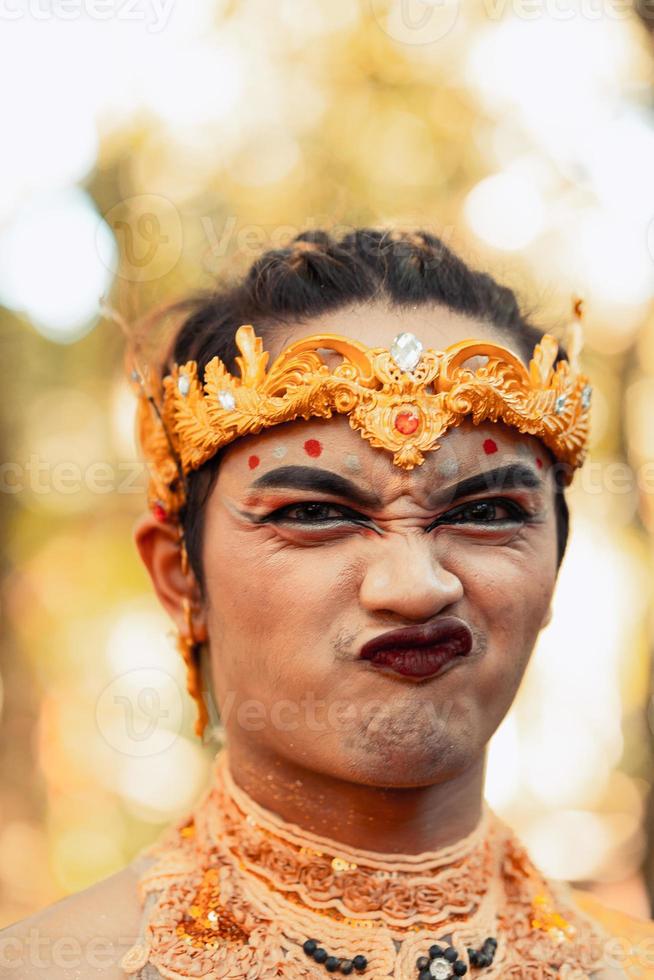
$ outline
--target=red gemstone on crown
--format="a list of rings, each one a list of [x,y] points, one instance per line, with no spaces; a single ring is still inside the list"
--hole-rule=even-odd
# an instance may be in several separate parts
[[[163,504],[159,502],[155,502],[152,507],[152,511],[154,515],[157,520],[162,522],[166,520],[168,516],[168,514]]]
[[[419,423],[419,417],[413,412],[405,411],[397,414],[394,424],[398,431],[405,435],[409,435],[417,430]]]

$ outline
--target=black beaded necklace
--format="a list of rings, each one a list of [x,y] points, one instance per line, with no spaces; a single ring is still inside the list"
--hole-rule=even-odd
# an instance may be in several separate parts
[[[318,939],[309,939],[304,942],[303,947],[304,952],[318,963],[324,965],[326,970],[331,973],[339,972],[346,975],[352,974],[355,970],[362,973],[368,965],[366,957],[360,954],[355,956],[351,959],[345,959],[334,956],[330,956],[325,948],[320,945]]]
[[[448,978],[464,976],[468,971],[468,966],[459,956],[458,951],[452,946],[443,946],[435,944],[429,948],[428,955],[419,957],[416,963],[417,980],[448,980]],[[303,944],[303,951],[316,962],[324,966],[327,972],[349,975],[354,972],[363,973],[368,965],[367,957],[359,954],[350,959],[330,955],[317,938],[309,938]],[[492,965],[498,942],[494,937],[487,937],[479,949],[467,948],[468,956],[471,967],[482,969]]]
[[[430,947],[428,956],[419,957],[416,964],[418,972],[418,980],[448,980],[448,978],[464,976],[468,971],[468,966],[459,956],[457,950],[451,946],[443,947],[435,943]],[[469,947],[467,951],[471,966],[480,969],[492,965],[497,946],[497,940],[492,937],[487,937],[479,951]]]

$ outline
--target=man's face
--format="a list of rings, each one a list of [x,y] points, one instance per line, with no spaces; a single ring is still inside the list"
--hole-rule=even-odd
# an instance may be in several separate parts
[[[418,786],[453,778],[479,758],[513,700],[537,636],[547,616],[556,577],[556,524],[549,455],[540,442],[500,423],[464,424],[448,431],[422,464],[408,471],[394,465],[390,451],[371,447],[342,415],[328,420],[293,421],[238,440],[226,449],[206,510],[203,545],[207,622],[216,698],[230,742],[339,778],[370,785]],[[341,333],[373,346],[389,346],[397,332],[412,331],[426,347],[439,349],[470,336],[508,344],[485,325],[441,310],[389,311],[368,306],[317,319],[287,331],[271,349],[272,357],[295,339],[315,332]],[[448,615],[462,619],[472,634],[472,649],[429,677],[407,676],[360,658],[362,645],[390,630],[437,622]]]

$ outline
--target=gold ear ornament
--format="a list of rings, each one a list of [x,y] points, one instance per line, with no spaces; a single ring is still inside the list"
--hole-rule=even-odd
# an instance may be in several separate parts
[[[187,691],[196,703],[198,712],[194,728],[195,734],[201,738],[208,720],[208,712],[203,697],[200,667],[200,643],[196,640],[194,633],[191,600],[187,597],[183,597],[182,604],[184,619],[184,630],[179,631],[177,639],[177,647],[185,663],[187,672]]]

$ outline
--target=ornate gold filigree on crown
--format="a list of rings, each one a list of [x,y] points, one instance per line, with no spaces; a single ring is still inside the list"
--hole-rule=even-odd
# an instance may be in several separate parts
[[[140,443],[150,470],[149,504],[165,516],[173,516],[185,502],[184,476],[207,461],[223,446],[240,437],[293,419],[329,418],[335,413],[348,415],[350,425],[373,446],[391,451],[395,465],[409,470],[423,462],[425,453],[438,448],[442,434],[468,417],[474,423],[500,421],[539,438],[565,466],[564,479],[569,483],[573,470],[583,462],[587,443],[591,389],[587,378],[565,359],[555,364],[559,343],[547,333],[536,347],[528,368],[509,348],[470,338],[440,351],[424,350],[413,335],[401,334],[390,349],[368,348],[357,341],[333,334],[312,335],[287,347],[267,370],[269,356],[251,325],[243,325],[236,331],[240,377],[232,376],[218,356],[209,361],[200,380],[195,360],[174,367],[153,396],[145,397],[142,385],[138,419]],[[320,356],[323,349],[342,356],[339,364],[331,366]],[[487,361],[473,369],[466,362],[481,356]]]

